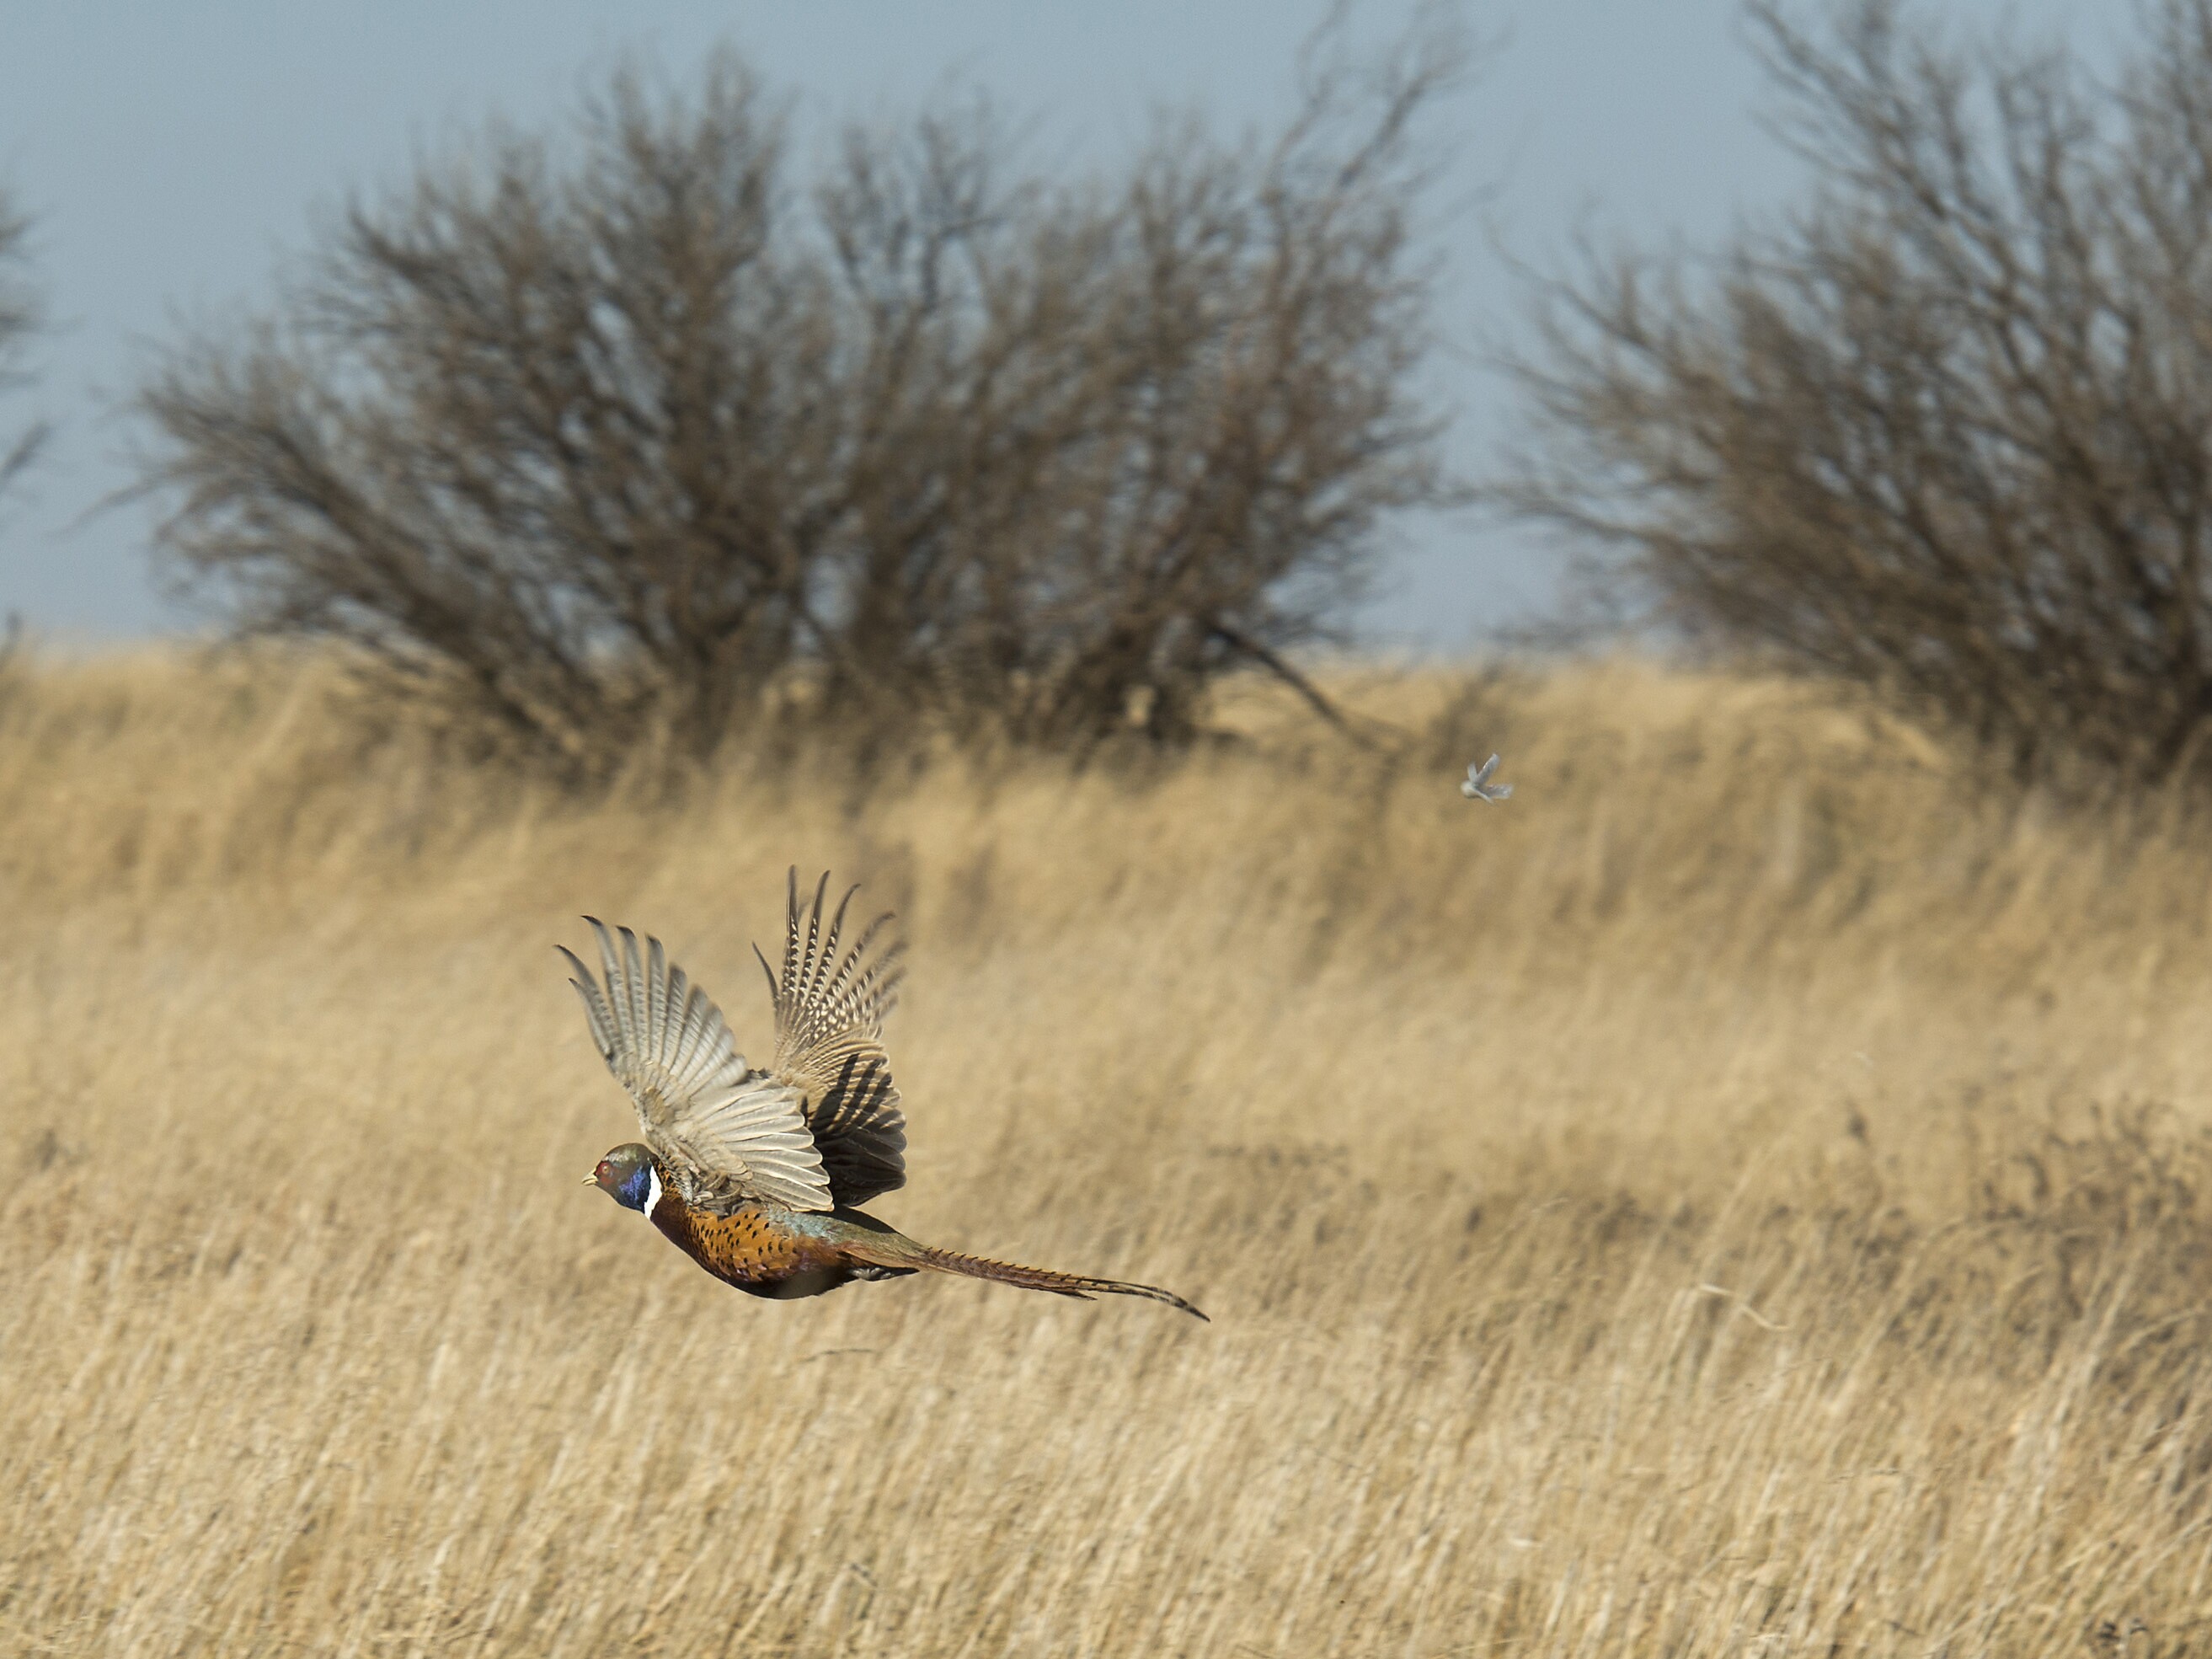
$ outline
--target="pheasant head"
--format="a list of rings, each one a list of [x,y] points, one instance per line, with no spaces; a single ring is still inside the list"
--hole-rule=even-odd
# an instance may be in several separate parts
[[[627,1142],[611,1150],[599,1163],[584,1183],[599,1187],[623,1206],[650,1216],[662,1194],[664,1185],[658,1161],[644,1145]]]

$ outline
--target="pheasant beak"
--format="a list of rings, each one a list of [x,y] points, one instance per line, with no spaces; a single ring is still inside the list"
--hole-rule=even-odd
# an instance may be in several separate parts
[[[587,1185],[598,1185],[598,1176],[594,1173],[584,1177],[581,1184]]]

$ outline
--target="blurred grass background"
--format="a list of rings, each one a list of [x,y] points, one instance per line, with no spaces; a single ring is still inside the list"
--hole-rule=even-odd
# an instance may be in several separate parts
[[[1967,776],[1915,735],[1801,685],[1610,661],[1475,677],[1345,670],[1330,689],[1395,737],[1357,749],[1254,693],[1225,740],[1183,758],[811,751],[768,740],[703,775],[649,769],[602,799],[567,797],[362,707],[316,654],[152,653],[9,664],[0,684],[0,1650],[118,1655],[2190,1653],[2212,1642],[2203,1289],[2212,1264],[2206,824],[2178,801],[2095,816]],[[768,1031],[750,940],[774,941],[790,863],[900,909],[915,956],[890,1044],[912,1121],[911,1186],[873,1208],[925,1242],[1172,1286],[1216,1322],[945,1281],[858,1286],[790,1305],[733,1296],[578,1180],[630,1127],[551,953],[585,910],[659,933],[756,1049]],[[1460,770],[1494,748],[1519,793],[1497,809],[1460,799]]]

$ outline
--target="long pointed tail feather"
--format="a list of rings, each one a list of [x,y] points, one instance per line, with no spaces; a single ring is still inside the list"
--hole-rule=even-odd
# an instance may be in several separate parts
[[[1137,1297],[1170,1305],[1210,1323],[1206,1316],[1185,1298],[1158,1287],[994,1261],[924,1247],[918,1264],[939,1272],[999,1282],[1081,1299],[1102,1293]]]
[[[853,1239],[846,1247],[847,1258],[890,1269],[922,1269],[1006,1284],[1080,1299],[1103,1293],[1136,1297],[1172,1306],[1210,1323],[1206,1315],[1186,1299],[1158,1287],[1000,1262],[923,1246],[867,1218],[854,1215],[848,1218],[855,1223],[866,1220],[880,1231]]]

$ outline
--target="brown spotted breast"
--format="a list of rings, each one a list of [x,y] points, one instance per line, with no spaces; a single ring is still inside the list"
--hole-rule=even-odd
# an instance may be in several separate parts
[[[694,1208],[672,1190],[665,1190],[651,1215],[654,1225],[711,1275],[749,1293],[777,1300],[821,1294],[855,1276],[839,1247],[767,1206],[745,1202],[726,1214]]]

